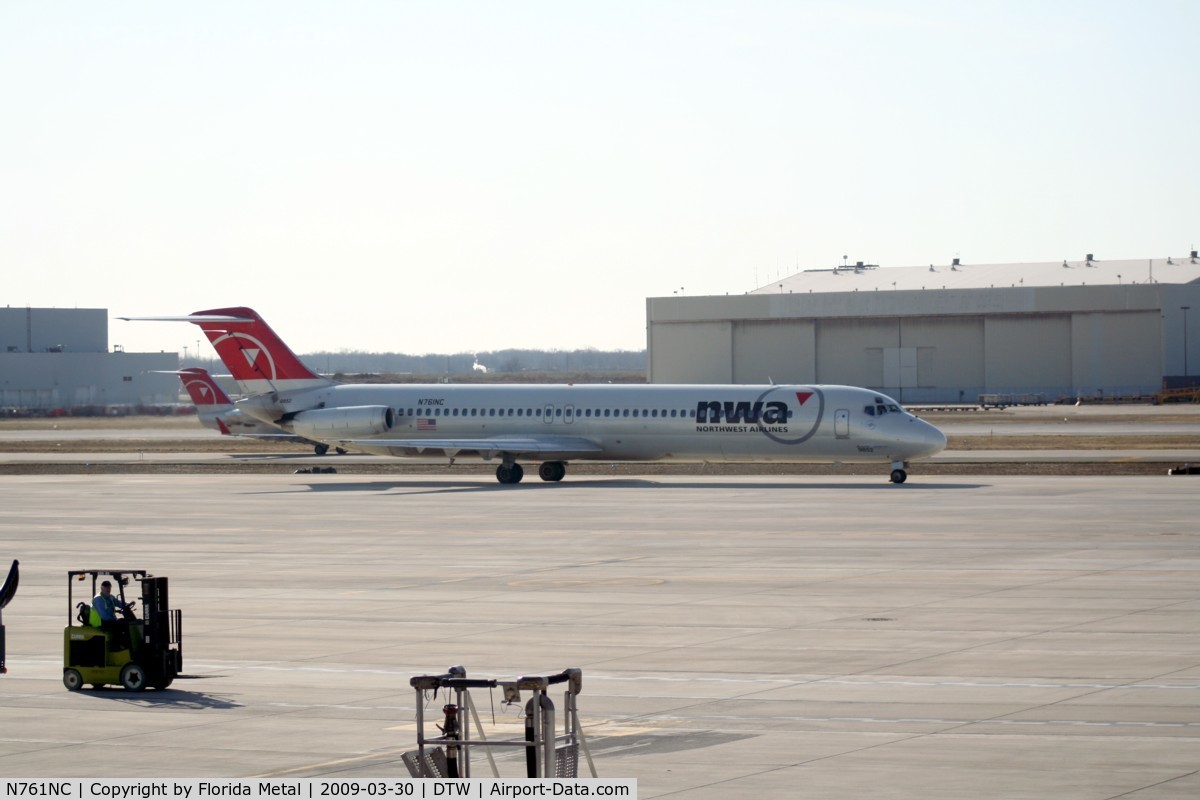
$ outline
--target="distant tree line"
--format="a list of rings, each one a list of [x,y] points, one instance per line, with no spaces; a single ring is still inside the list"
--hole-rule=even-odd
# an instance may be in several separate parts
[[[472,353],[414,355],[398,353],[343,352],[319,352],[300,355],[301,360],[311,368],[325,374],[372,374],[465,375],[537,373],[589,374],[614,373],[644,373],[646,369],[646,351],[606,351],[588,348],[580,350],[536,350],[510,349]]]

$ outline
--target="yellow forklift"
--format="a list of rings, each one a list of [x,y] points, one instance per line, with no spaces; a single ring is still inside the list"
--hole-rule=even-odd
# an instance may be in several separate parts
[[[77,691],[87,683],[97,688],[107,685],[120,685],[129,691],[140,691],[149,686],[159,689],[166,689],[182,670],[182,650],[181,611],[169,609],[168,578],[153,576],[142,570],[118,569],[90,569],[68,571],[68,625],[64,631],[64,651],[63,682],[68,690]],[[90,584],[90,593],[85,596],[88,601],[97,596],[97,588],[106,580],[116,589],[112,594],[120,619],[106,622],[86,601],[75,602],[75,583]],[[131,582],[141,591],[135,600],[131,590],[127,600],[126,589]],[[141,601],[141,616],[134,608],[137,600]]]

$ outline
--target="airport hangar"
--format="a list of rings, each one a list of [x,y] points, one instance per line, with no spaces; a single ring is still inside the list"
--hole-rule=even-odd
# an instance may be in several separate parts
[[[173,373],[178,367],[178,356],[175,352],[127,353],[118,344],[108,353],[108,317],[106,309],[9,308],[0,308],[0,407],[39,410],[149,406],[179,404],[179,379]]]
[[[1200,363],[1200,258],[1195,251],[1180,257],[1107,261],[1088,256],[1082,260],[1011,264],[946,264],[885,268],[860,263],[800,272],[743,295],[648,298],[647,303],[648,378],[654,383],[794,383],[845,384],[874,388],[904,403],[976,403],[981,394],[998,394],[1047,400],[1153,395],[1161,390],[1165,379],[1184,384]],[[1189,329],[1188,312],[1197,310]]]

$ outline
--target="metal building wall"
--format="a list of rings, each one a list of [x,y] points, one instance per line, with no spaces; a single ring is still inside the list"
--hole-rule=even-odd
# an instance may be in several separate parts
[[[66,309],[19,307],[0,308],[0,353],[37,353],[59,348],[64,352],[80,352],[101,353],[107,351],[107,312],[103,309]]]
[[[685,322],[655,326],[648,335],[648,366],[657,383],[691,383],[720,384],[733,382],[731,322],[726,321]]]
[[[49,409],[94,406],[174,404],[179,401],[180,380],[173,374],[161,374],[178,368],[178,359],[175,353],[116,354],[63,352],[59,353],[0,353],[0,408]]]
[[[1071,315],[1065,314],[995,316],[984,319],[984,381],[978,393],[1041,393],[1054,398],[1063,387],[1073,387],[1072,373],[1073,341]],[[967,398],[974,396],[968,391]]]
[[[179,403],[179,378],[160,371],[174,371],[179,365],[178,355],[171,353],[0,353],[0,408],[46,409],[87,407],[91,405],[158,405]]]
[[[868,319],[823,319],[818,322],[817,345],[817,384],[841,384],[857,386],[878,386],[883,379],[883,347],[894,347],[898,339],[898,320],[894,318]],[[870,351],[878,351],[877,357]]]
[[[178,369],[178,356],[174,353],[108,353],[108,314],[106,309],[9,308],[0,309],[0,407],[44,410],[99,406],[160,405],[179,402],[179,384],[177,376],[163,372]]]
[[[985,340],[983,318],[975,316],[920,316],[900,318],[901,333],[897,342],[901,359],[916,357],[916,372],[911,378],[900,383],[885,382],[879,385],[893,388],[902,402],[926,402],[943,401],[944,387],[952,386],[966,398],[975,398],[984,382],[985,374],[984,344]],[[957,401],[957,395],[950,398]],[[901,378],[907,377],[902,371]]]
[[[1160,388],[1162,379],[1161,316],[1158,312],[1106,313],[1077,313],[1072,316],[1072,339],[1074,343],[1072,358],[1072,383],[1079,395],[1152,393]]]
[[[647,303],[649,372],[651,382],[758,382],[763,380],[849,384],[878,388],[904,402],[973,402],[982,393],[1044,393],[1048,399],[1104,393],[1154,393],[1166,375],[1200,374],[1200,284],[1129,284],[1117,286],[1044,286],[977,289],[685,298],[650,298]]]
[[[739,384],[793,383],[816,383],[815,323],[808,320],[745,320],[732,323],[733,344],[732,351],[732,382]]]

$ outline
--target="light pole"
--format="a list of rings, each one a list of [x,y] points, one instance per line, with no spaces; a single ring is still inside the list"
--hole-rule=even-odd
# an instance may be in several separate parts
[[[1183,313],[1183,345],[1184,367],[1184,378],[1188,377],[1189,373],[1188,364],[1188,342],[1187,319],[1187,313],[1190,309],[1190,306],[1180,306]]]

